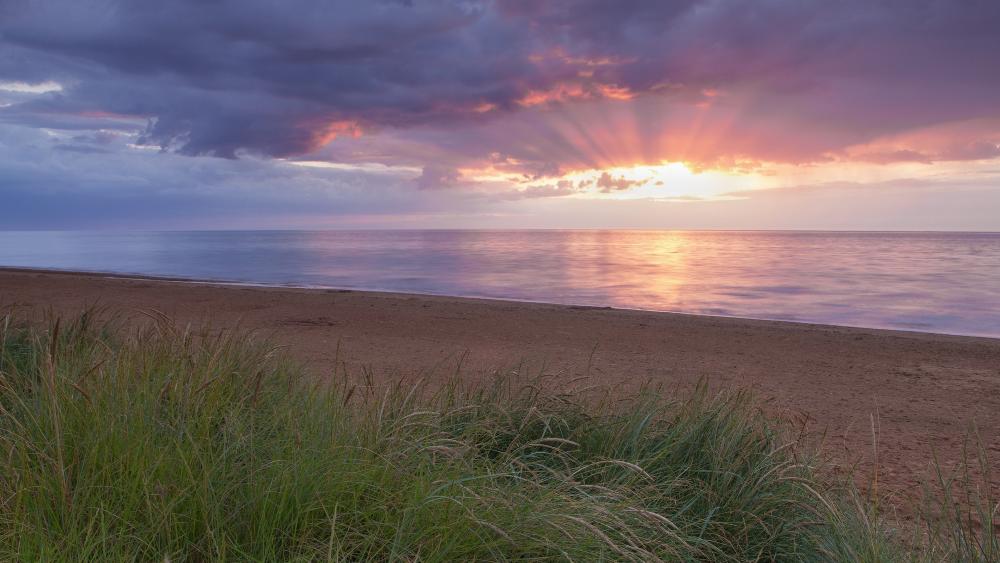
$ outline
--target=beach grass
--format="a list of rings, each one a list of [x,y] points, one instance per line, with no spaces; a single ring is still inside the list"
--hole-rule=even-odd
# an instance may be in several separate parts
[[[443,383],[399,382],[380,385],[370,374],[353,377],[332,367],[328,378],[309,376],[278,349],[249,332],[183,328],[152,311],[147,322],[121,322],[93,310],[72,320],[26,323],[8,315],[0,321],[0,560],[345,561],[603,560],[742,561],[998,561],[994,503],[970,474],[941,477],[921,524],[907,531],[885,519],[872,499],[824,471],[816,450],[784,423],[766,416],[753,396],[740,390],[672,393],[653,386],[625,396],[597,389],[565,389],[566,380],[508,370],[484,377],[454,377]]]

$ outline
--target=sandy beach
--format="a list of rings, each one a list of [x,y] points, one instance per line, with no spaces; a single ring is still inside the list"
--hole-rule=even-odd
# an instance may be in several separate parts
[[[470,374],[519,364],[572,378],[589,372],[595,383],[625,388],[650,381],[686,387],[704,378],[711,386],[748,386],[768,400],[768,408],[807,423],[809,430],[826,433],[827,450],[846,463],[861,460],[866,467],[873,455],[872,418],[879,427],[880,480],[892,491],[909,491],[926,477],[934,450],[947,465],[958,458],[971,425],[975,422],[993,459],[1000,458],[1000,339],[954,336],[717,317],[474,299],[336,290],[251,287],[101,275],[0,269],[0,306],[38,315],[49,308],[60,314],[71,314],[93,304],[127,312],[155,308],[183,323],[209,323],[216,327],[241,326],[263,331],[318,374],[328,373],[336,359],[355,371],[367,366],[380,378],[412,377],[421,374],[452,375],[458,367]]]

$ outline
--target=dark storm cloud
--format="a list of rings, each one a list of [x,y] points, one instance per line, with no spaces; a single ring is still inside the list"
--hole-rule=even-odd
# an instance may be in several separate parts
[[[1000,49],[1000,2],[989,0],[848,0],[837,2],[706,0],[636,0],[290,1],[241,0],[145,2],[0,0],[0,81],[58,81],[65,89],[0,106],[0,121],[68,129],[88,120],[117,120],[117,128],[142,127],[141,141],[193,155],[235,156],[242,150],[281,158],[312,152],[336,137],[378,133],[379,129],[488,122],[531,105],[656,94],[696,105],[711,91],[746,100],[747,112],[797,117],[794,125],[849,132],[838,137],[850,142],[940,122],[1000,115],[1000,76],[995,58]],[[579,154],[533,159],[536,176],[558,172],[560,163],[584,159]]]
[[[487,8],[474,3],[422,2],[413,5],[397,2],[218,2],[108,3],[54,1],[43,3],[10,3],[4,11],[3,43],[17,49],[1,57],[0,74],[18,80],[54,79],[67,84],[67,90],[29,103],[23,110],[43,114],[94,111],[151,118],[152,123],[147,133],[149,141],[176,146],[184,153],[231,156],[242,147],[278,157],[308,152],[337,132],[330,124],[353,120],[368,125],[402,125],[449,117],[476,102],[511,98],[512,83],[530,79],[531,69],[520,56],[509,56],[505,45],[522,45],[504,26],[492,26]]]

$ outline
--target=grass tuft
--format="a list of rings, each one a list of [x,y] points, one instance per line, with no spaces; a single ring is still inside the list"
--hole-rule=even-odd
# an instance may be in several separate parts
[[[250,333],[181,329],[157,313],[144,326],[124,325],[94,313],[40,329],[0,319],[0,560],[337,561],[382,560],[869,561],[924,560],[897,547],[863,499],[823,485],[810,452],[762,412],[752,396],[738,391],[715,394],[702,387],[680,398],[651,387],[628,397],[559,391],[551,379],[508,372],[474,385],[456,378],[446,384],[376,384],[371,377],[317,382]],[[978,519],[954,511],[950,496],[939,508],[926,552],[964,561],[997,561],[992,500],[980,498]],[[965,533],[952,534],[958,521]]]

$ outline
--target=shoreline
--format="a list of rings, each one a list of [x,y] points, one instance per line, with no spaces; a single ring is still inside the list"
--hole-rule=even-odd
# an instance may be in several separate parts
[[[411,297],[481,302],[509,303],[573,309],[587,309],[693,317],[725,319],[740,321],[787,324],[818,328],[858,330],[912,336],[948,337],[992,340],[1000,342],[1000,335],[995,336],[978,334],[941,332],[907,329],[838,324],[801,320],[769,318],[653,309],[566,303],[503,297],[415,292],[407,292],[379,289],[316,285],[278,284],[219,279],[163,276],[145,274],[103,271],[73,270],[50,268],[16,267],[0,266],[0,276],[6,273],[46,274],[184,284],[211,287],[253,288],[321,292],[348,292],[406,298]]]
[[[94,303],[127,313],[156,308],[182,324],[208,324],[217,328],[240,327],[262,332],[319,376],[328,376],[334,363],[356,373],[365,368],[384,380],[451,375],[460,370],[471,375],[516,365],[534,373],[543,369],[568,381],[586,374],[597,384],[625,391],[649,382],[683,389],[703,382],[712,387],[748,387],[767,402],[767,408],[826,437],[827,447],[842,467],[857,462],[862,475],[872,460],[872,421],[880,426],[879,485],[898,493],[912,492],[926,477],[935,450],[947,468],[955,466],[972,423],[976,422],[989,455],[1000,460],[1000,339],[995,338],[587,306],[340,289],[291,287],[20,268],[0,268],[0,307],[39,316],[47,310],[69,316]]]

